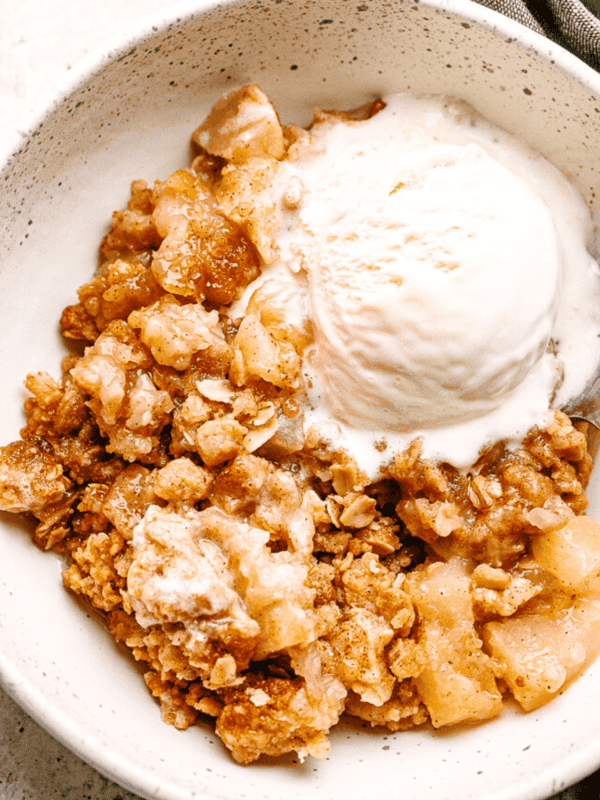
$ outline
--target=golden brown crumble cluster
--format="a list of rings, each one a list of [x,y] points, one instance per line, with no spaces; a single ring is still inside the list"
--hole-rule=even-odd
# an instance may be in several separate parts
[[[151,187],[134,181],[128,209],[116,212],[102,244],[98,275],[79,289],[79,302],[63,311],[64,335],[88,343],[82,357],[67,356],[60,382],[41,372],[27,377],[26,423],[21,439],[0,449],[0,508],[35,518],[34,541],[42,548],[65,554],[64,584],[103,613],[112,636],[145,665],[147,686],[160,703],[163,720],[180,728],[214,717],[217,733],[239,763],[291,751],[323,759],[329,751],[328,732],[344,712],[396,732],[430,721],[434,727],[494,717],[510,692],[526,711],[546,702],[569,683],[596,656],[600,615],[595,578],[600,570],[599,527],[583,515],[591,463],[584,436],[561,412],[550,413],[545,430],[533,429],[516,452],[496,444],[468,472],[422,459],[418,440],[391,462],[383,479],[371,484],[351,457],[331,450],[303,425],[302,354],[312,335],[287,323],[273,299],[256,292],[243,319],[231,321],[226,308],[276,255],[276,212],[270,191],[282,161],[310,143],[310,133],[294,127],[282,128],[268,100],[257,87],[247,87],[220,102],[194,136],[197,155],[190,167]]]

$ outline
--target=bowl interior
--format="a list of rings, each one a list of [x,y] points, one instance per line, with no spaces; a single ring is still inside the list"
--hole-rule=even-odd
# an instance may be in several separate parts
[[[187,6],[169,24],[146,27],[126,48],[101,59],[57,105],[3,170],[0,203],[0,343],[1,443],[16,439],[22,422],[23,378],[27,372],[45,370],[56,376],[66,348],[57,328],[60,312],[95,270],[97,247],[114,209],[124,207],[131,179],[162,179],[189,162],[189,136],[216,100],[232,88],[252,81],[261,84],[285,122],[309,123],[313,107],[350,108],[391,90],[456,95],[470,102],[489,119],[518,134],[572,177],[598,223],[600,215],[600,78],[573,57],[517,25],[466,0],[430,3],[330,0],[317,2],[244,0],[236,3]],[[114,644],[97,619],[62,588],[59,560],[32,547],[24,524],[2,514],[0,530],[0,673],[6,686],[34,717],[101,771],[144,796],[188,800],[194,797],[251,798],[337,797],[370,798],[384,792],[422,800],[537,800],[571,783],[600,764],[600,719],[594,708],[600,699],[600,662],[551,705],[525,716],[511,707],[492,723],[436,734],[426,730],[396,734],[375,732],[361,723],[344,722],[332,735],[332,753],[326,761],[297,764],[293,756],[243,769],[233,763],[209,728],[195,727],[182,733],[164,725],[135,665]],[[600,485],[597,475],[590,486],[591,513],[600,519]]]

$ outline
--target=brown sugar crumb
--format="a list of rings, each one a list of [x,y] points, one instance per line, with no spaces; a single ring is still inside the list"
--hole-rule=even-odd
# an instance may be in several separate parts
[[[343,705],[339,691],[332,689],[319,698],[312,697],[302,679],[271,678],[250,678],[244,688],[227,690],[223,696],[224,705],[218,716],[216,730],[237,761],[243,764],[251,763],[262,754],[277,755],[296,750],[302,761],[308,754],[320,759],[327,757],[330,747],[325,733],[338,721]]]
[[[37,443],[33,441],[17,441],[3,447],[0,452],[0,506],[3,511],[20,513],[28,511],[35,514],[61,500],[67,489],[67,483],[62,465],[55,460],[52,449],[43,442]]]
[[[117,254],[121,255],[146,251],[159,247],[160,239],[153,217],[155,202],[152,190],[148,188],[145,181],[138,180],[131,183],[131,198],[126,209],[113,212],[111,229],[102,242],[100,248],[102,254],[108,259]]]
[[[421,725],[427,721],[428,717],[427,710],[421,701],[418,693],[411,680],[406,680],[396,684],[392,697],[380,706],[376,706],[364,702],[355,694],[350,691],[345,708],[346,713],[369,722],[373,726],[381,726],[393,731],[403,731]]]
[[[84,352],[66,358],[59,381],[42,372],[26,376],[25,424],[20,440],[0,448],[0,509],[32,517],[36,545],[63,553],[65,587],[88,601],[106,621],[109,632],[143,668],[145,681],[166,723],[181,729],[208,720],[239,764],[292,752],[321,759],[329,754],[328,733],[344,712],[393,733],[429,723],[434,728],[488,719],[498,714],[509,691],[526,711],[550,700],[581,672],[596,654],[600,623],[600,529],[583,514],[592,462],[584,434],[563,414],[554,411],[515,448],[495,443],[467,470],[424,459],[419,438],[398,454],[382,441],[377,448],[391,454],[384,474],[373,482],[347,452],[332,450],[304,420],[307,396],[302,359],[314,336],[309,323],[290,323],[277,294],[265,283],[250,297],[245,314],[227,313],[243,292],[278,255],[275,232],[282,219],[271,188],[282,176],[283,162],[314,146],[310,131],[281,126],[270,102],[256,86],[233,92],[195,132],[193,165],[151,185],[134,180],[127,208],[116,211],[100,247],[100,266],[60,318],[65,336],[85,342]],[[288,211],[302,202],[302,187],[290,183],[283,202]],[[343,117],[364,120],[384,107],[378,101]],[[316,120],[340,119],[340,113],[316,111]]]
[[[115,531],[108,533],[93,533],[82,544],[71,549],[71,556],[74,562],[63,574],[63,580],[66,586],[77,594],[85,595],[94,607],[106,611],[111,611],[120,606],[122,601],[121,590],[125,588],[128,563],[129,559],[124,551],[124,539]]]

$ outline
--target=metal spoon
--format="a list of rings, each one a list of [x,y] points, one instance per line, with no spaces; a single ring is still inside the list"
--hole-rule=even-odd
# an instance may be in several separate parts
[[[581,394],[573,398],[559,409],[570,417],[574,417],[590,423],[600,430],[600,367],[595,375],[594,375]]]

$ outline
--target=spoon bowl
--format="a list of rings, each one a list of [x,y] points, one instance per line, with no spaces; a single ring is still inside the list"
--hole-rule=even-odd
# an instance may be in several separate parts
[[[600,367],[586,386],[582,393],[571,399],[559,409],[564,413],[570,417],[582,420],[591,424],[596,428],[600,430]]]

